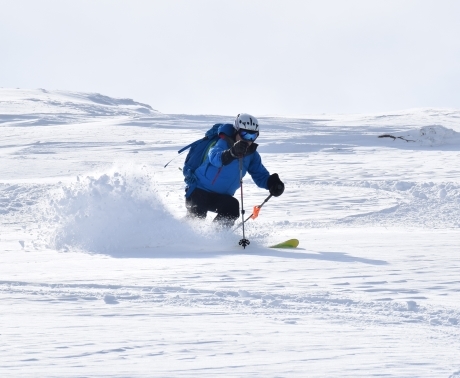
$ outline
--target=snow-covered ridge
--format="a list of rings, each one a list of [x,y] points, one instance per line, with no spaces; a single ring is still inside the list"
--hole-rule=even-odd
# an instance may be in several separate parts
[[[143,115],[153,116],[161,114],[148,105],[125,98],[124,99],[114,98],[97,93],[85,93],[65,91],[49,91],[44,89],[30,90],[0,88],[0,125],[19,126],[43,126],[65,124],[76,122],[88,122],[94,118],[127,116],[136,117]]]
[[[460,109],[426,108],[414,108],[399,111],[365,114],[339,114],[317,115],[278,117],[274,116],[266,118],[278,119],[285,122],[290,121],[294,122],[297,120],[302,123],[309,122],[318,122],[332,126],[356,126],[360,125],[369,126],[382,126],[399,127],[409,129],[427,125],[441,125],[447,128],[451,128],[460,133]]]

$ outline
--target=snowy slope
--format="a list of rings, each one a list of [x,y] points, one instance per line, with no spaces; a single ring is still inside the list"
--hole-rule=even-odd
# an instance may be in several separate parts
[[[164,165],[178,154],[176,150],[201,136],[214,122],[231,122],[233,116],[166,115],[130,99],[114,99],[104,95],[41,90],[0,89],[0,249],[1,371],[7,376],[196,376],[401,377],[460,377],[460,247],[460,110],[416,109],[389,114],[280,117],[260,117],[262,131],[258,142],[263,161],[270,172],[278,172],[286,185],[285,194],[266,203],[257,220],[249,222],[246,231],[251,243],[244,251],[238,244],[242,231],[217,232],[209,219],[201,225],[184,222],[182,155],[164,169]],[[268,194],[244,178],[246,211],[263,201]],[[265,246],[292,237],[301,240],[297,250],[272,250]]]

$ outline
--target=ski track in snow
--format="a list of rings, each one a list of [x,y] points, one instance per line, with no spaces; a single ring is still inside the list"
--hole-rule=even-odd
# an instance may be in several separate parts
[[[71,301],[86,301],[101,300],[108,304],[118,304],[122,302],[129,304],[138,303],[145,305],[184,307],[213,307],[215,311],[238,313],[249,315],[261,315],[283,319],[286,323],[294,324],[307,314],[332,321],[351,322],[355,324],[372,324],[376,322],[381,325],[390,326],[407,323],[417,323],[452,328],[460,323],[460,311],[430,306],[419,306],[415,300],[400,302],[382,301],[364,301],[348,299],[326,292],[319,292],[306,295],[298,294],[257,292],[240,289],[236,290],[213,290],[172,286],[134,286],[82,284],[39,284],[30,282],[0,281],[0,287],[2,291],[14,297],[16,301],[27,298],[33,298],[33,301],[53,303]],[[373,286],[383,285],[387,283],[368,281],[366,286],[370,292]],[[401,288],[394,290],[414,294],[413,290]],[[458,329],[454,329],[453,335],[459,336]],[[346,282],[338,285],[348,285]]]
[[[232,121],[232,117],[165,115],[131,99],[115,99],[102,95],[40,90],[0,90],[0,217],[2,254],[0,284],[2,313],[11,315],[1,331],[4,341],[0,367],[11,375],[27,372],[50,376],[49,365],[55,365],[54,375],[85,375],[138,376],[151,374],[149,359],[161,357],[155,371],[162,376],[193,376],[200,375],[277,376],[325,376],[460,377],[458,359],[460,324],[460,259],[458,251],[460,220],[460,111],[432,109],[412,110],[384,115],[324,116],[288,118],[260,117],[265,129],[258,140],[264,162],[271,172],[279,172],[287,187],[284,195],[267,203],[258,219],[246,225],[252,244],[244,251],[237,245],[241,231],[220,232],[207,220],[203,225],[184,221],[183,191],[180,156],[165,170],[162,165],[176,156],[179,148],[194,140],[215,122]],[[246,211],[266,197],[248,178],[244,180]],[[295,236],[302,242],[298,250],[271,250],[266,245]],[[97,356],[109,356],[117,371],[107,370],[107,362]],[[73,369],[61,364],[62,358],[74,361]],[[133,368],[130,360],[148,359]],[[23,320],[28,333],[19,327],[18,322]],[[68,328],[55,327],[64,320]]]

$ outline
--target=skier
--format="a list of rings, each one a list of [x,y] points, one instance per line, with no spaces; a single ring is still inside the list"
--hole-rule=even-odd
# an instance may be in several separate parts
[[[259,125],[257,119],[251,115],[242,113],[236,117],[234,124],[222,124],[219,129],[219,138],[215,145],[210,149],[204,161],[195,171],[196,181],[194,189],[186,187],[186,205],[188,217],[205,219],[208,211],[218,213],[214,220],[224,227],[231,227],[239,216],[239,201],[233,196],[240,185],[240,168],[243,177],[248,171],[256,185],[261,188],[268,189],[271,195],[278,197],[284,192],[284,185],[277,173],[270,174],[262,163],[260,155],[256,150],[258,145],[255,141],[259,135]]]

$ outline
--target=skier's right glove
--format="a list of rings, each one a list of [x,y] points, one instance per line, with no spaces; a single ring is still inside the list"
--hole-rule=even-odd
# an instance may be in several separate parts
[[[242,140],[238,140],[231,148],[230,151],[233,157],[234,156],[235,158],[239,158],[244,156],[247,151],[249,144],[246,142]]]
[[[224,165],[228,165],[234,160],[244,156],[244,155],[247,151],[249,145],[247,142],[243,141],[238,141],[229,149],[224,151],[221,156],[222,164]]]

